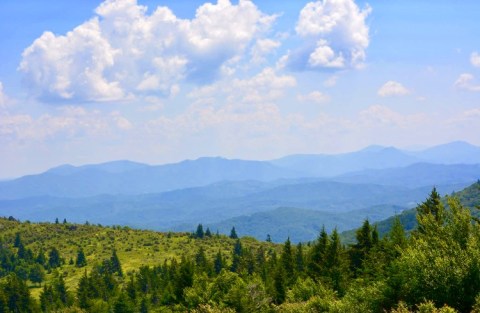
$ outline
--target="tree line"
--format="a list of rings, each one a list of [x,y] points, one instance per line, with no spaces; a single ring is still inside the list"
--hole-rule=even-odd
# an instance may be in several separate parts
[[[230,236],[231,248],[227,255],[219,249],[212,257],[200,246],[192,257],[171,258],[153,267],[144,266],[125,273],[114,249],[110,257],[94,265],[89,271],[85,270],[76,287],[68,290],[60,270],[49,284],[44,285],[38,301],[30,297],[27,280],[39,284],[31,274],[33,266],[53,272],[65,262],[53,248],[46,254],[41,250],[35,254],[23,246],[19,233],[11,247],[3,242],[0,246],[1,281],[0,286],[0,312],[170,312],[388,312],[395,313],[420,312],[480,312],[480,222],[454,198],[448,198],[446,207],[434,188],[429,197],[417,207],[418,227],[408,236],[397,218],[389,233],[381,239],[376,227],[366,220],[356,232],[356,244],[342,245],[337,229],[329,233],[323,228],[315,241],[293,245],[289,239],[278,249],[259,247],[255,249],[246,247],[233,228]],[[192,235],[195,240],[211,240],[212,234],[200,224]],[[80,248],[75,263],[79,266],[86,266],[86,258]]]

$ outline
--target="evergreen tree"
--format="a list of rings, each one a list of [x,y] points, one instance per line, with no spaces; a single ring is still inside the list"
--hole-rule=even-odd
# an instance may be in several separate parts
[[[232,264],[230,270],[233,272],[239,272],[241,263],[241,258],[243,254],[243,248],[239,239],[238,238],[235,242],[232,255]]]
[[[3,294],[4,294],[7,305],[10,312],[22,312],[28,313],[33,312],[33,303],[30,294],[29,289],[25,282],[20,279],[12,272],[7,278],[4,284],[2,284],[0,290],[3,290]]]
[[[83,250],[84,249],[80,248],[77,253],[77,257],[75,263],[76,267],[83,267],[87,265],[87,261]]]
[[[272,242],[272,240],[270,234],[267,234],[266,241],[267,242]]]
[[[295,268],[292,249],[291,244],[289,237],[288,237],[285,243],[284,242],[282,253],[280,257],[281,264],[283,268],[283,272],[285,273],[287,285],[289,285],[293,283],[295,279],[294,270]]]
[[[59,221],[57,217],[55,220],[55,224],[59,224]]]
[[[64,217],[63,224],[67,224],[67,222],[66,217],[65,219]]]
[[[43,266],[47,265],[46,264],[46,259],[45,254],[42,247],[40,249],[36,258],[35,257],[35,262]]]
[[[207,227],[206,231],[205,232],[205,237],[212,237],[212,234],[209,228]]]
[[[204,238],[204,233],[202,224],[199,224],[197,227],[197,229],[195,233],[195,238],[201,239]]]
[[[230,234],[230,236],[229,237],[233,239],[238,239],[238,236],[236,232],[235,227],[232,227]]]
[[[441,201],[441,198],[435,187],[434,187],[431,192],[429,197],[422,203],[417,207],[417,216],[418,226],[417,231],[421,233],[425,233],[429,230],[435,233],[437,228],[442,226],[445,220],[445,210],[443,205]]]
[[[113,312],[116,313],[134,313],[134,310],[133,310],[128,302],[128,300],[123,293],[119,293],[121,294],[119,296],[115,302]]]
[[[61,259],[59,251],[54,247],[52,247],[49,253],[48,266],[51,268],[56,268],[60,266],[61,266]]]
[[[19,248],[22,244],[23,246],[22,240],[20,234],[21,233],[16,233],[14,241],[14,246],[15,248]]]
[[[299,243],[298,243],[295,256],[296,268],[297,273],[303,273],[305,269],[304,258],[303,246],[301,242]]]
[[[309,254],[307,266],[309,272],[312,277],[318,277],[323,275],[325,267],[327,249],[330,240],[324,226],[322,229],[317,239],[311,248]]]
[[[123,274],[119,258],[118,258],[115,248],[112,252],[112,256],[110,258],[110,262],[112,273],[116,273],[120,276],[123,276]]]
[[[286,297],[286,277],[283,266],[277,266],[276,270],[275,270],[273,278],[274,290],[273,299],[276,304],[280,304],[284,302]]]
[[[40,284],[44,281],[45,277],[45,272],[43,266],[42,266],[38,264],[34,264],[30,266],[29,275],[28,277],[31,282],[34,283]]]
[[[205,251],[202,246],[201,246],[195,256],[195,264],[198,270],[203,273],[206,272],[208,272],[208,263]]]
[[[214,270],[216,274],[219,274],[224,267],[224,262],[223,257],[220,250],[219,250],[216,255],[214,261]]]

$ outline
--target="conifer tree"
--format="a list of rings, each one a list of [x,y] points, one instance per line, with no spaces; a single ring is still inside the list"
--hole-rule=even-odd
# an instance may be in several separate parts
[[[58,267],[61,266],[61,259],[59,251],[54,247],[52,247],[49,253],[48,266],[53,269]]]
[[[201,239],[204,238],[204,232],[202,224],[198,224],[195,234],[195,238]]]
[[[237,239],[234,245],[232,256],[232,264],[230,270],[233,272],[239,272],[241,263],[241,258],[243,254],[243,248],[239,239]]]
[[[207,227],[206,231],[205,232],[205,237],[212,237],[212,234],[209,228]]]
[[[296,268],[297,273],[303,273],[305,269],[304,258],[303,246],[301,242],[297,245],[295,256]]]
[[[295,264],[294,262],[292,249],[291,245],[290,238],[288,237],[285,243],[284,242],[282,253],[280,257],[280,260],[283,267],[283,272],[285,273],[287,285],[289,285],[294,282],[295,278],[294,274]]]
[[[214,261],[214,270],[216,274],[219,274],[224,267],[224,262],[223,257],[220,250],[219,250],[216,255]]]
[[[115,248],[112,252],[112,257],[111,255],[110,261],[112,273],[116,273],[120,276],[123,276],[123,274],[121,266],[120,261],[117,254]]]
[[[80,248],[77,253],[77,257],[75,263],[76,267],[83,267],[87,265],[87,260],[85,256],[84,252],[82,248]]]
[[[311,248],[309,254],[307,267],[309,272],[312,277],[316,277],[320,276],[324,273],[325,265],[325,261],[327,249],[330,240],[324,226],[322,229],[317,239]]]
[[[229,237],[233,239],[238,239],[238,236],[236,232],[235,227],[232,227],[230,234],[230,236]]]

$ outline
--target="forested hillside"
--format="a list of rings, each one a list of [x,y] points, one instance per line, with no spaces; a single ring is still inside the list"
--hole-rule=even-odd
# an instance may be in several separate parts
[[[356,244],[343,245],[336,229],[329,233],[323,230],[314,242],[294,245],[288,240],[282,245],[245,238],[238,239],[234,227],[229,237],[217,235],[200,225],[191,233],[159,233],[126,228],[71,224],[66,221],[37,224],[16,221],[12,218],[0,220],[1,235],[0,256],[0,312],[294,312],[479,312],[480,302],[480,224],[455,196],[446,198],[446,206],[434,189],[428,198],[416,208],[418,225],[408,237],[399,219],[394,219],[392,229],[381,239],[378,230],[367,221],[355,233]],[[471,205],[478,205],[473,199]]]
[[[451,196],[458,198],[462,205],[470,210],[471,214],[475,217],[480,217],[480,211],[478,207],[480,204],[480,180],[477,182],[458,192],[452,193]],[[417,212],[416,208],[406,210],[395,216],[390,217],[382,221],[375,223],[378,229],[380,236],[382,237],[388,233],[392,226],[396,218],[399,218],[407,233],[413,230],[417,225],[416,216]],[[351,230],[342,233],[341,236],[344,241],[349,243],[354,241],[355,231]],[[448,208],[447,198],[443,198],[443,202]]]

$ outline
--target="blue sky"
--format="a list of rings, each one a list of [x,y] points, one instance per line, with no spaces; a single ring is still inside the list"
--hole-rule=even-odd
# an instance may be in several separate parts
[[[375,144],[406,148],[430,146],[456,140],[464,140],[480,146],[480,25],[478,1],[397,1],[355,1],[351,0],[291,1],[164,1],[120,0],[67,2],[63,1],[3,0],[0,6],[0,177],[13,177],[43,170],[62,163],[81,164],[126,159],[157,164],[204,156],[252,159],[269,159],[295,153],[335,153],[351,151]]]

